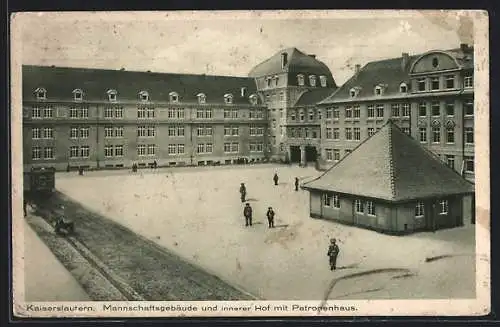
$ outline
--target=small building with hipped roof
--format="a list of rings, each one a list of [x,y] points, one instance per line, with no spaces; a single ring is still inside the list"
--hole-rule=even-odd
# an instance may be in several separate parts
[[[444,163],[434,154],[422,146],[414,139],[405,133],[390,119],[378,132],[368,138],[350,153],[320,176],[301,186],[310,192],[310,217],[329,219],[348,224],[393,234],[401,234],[419,231],[433,231],[438,229],[455,227],[463,225],[463,214],[474,215],[474,204],[464,209],[463,198],[474,194],[474,185]],[[464,213],[468,209],[471,213]]]

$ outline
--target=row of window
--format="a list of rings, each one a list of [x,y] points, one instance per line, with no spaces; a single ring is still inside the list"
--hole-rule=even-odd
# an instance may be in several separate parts
[[[444,89],[454,89],[457,87],[456,76],[454,75],[447,75],[442,79],[438,76],[428,77],[424,77],[415,79],[416,87],[416,91],[422,92],[427,91],[436,91]],[[472,72],[466,72],[464,77],[463,84],[463,88],[473,88],[473,76]]]
[[[269,76],[265,78],[267,87],[275,87],[279,85],[279,76],[275,75],[276,76]],[[315,75],[310,75],[308,76],[309,86],[314,87],[316,87],[317,83],[317,76]],[[300,87],[305,85],[306,76],[303,74],[298,74],[297,77],[297,83]],[[327,76],[323,75],[319,75],[319,79],[321,87],[327,87]]]
[[[73,100],[79,102],[84,100],[85,92],[81,89],[76,89],[72,91],[73,96]],[[35,95],[38,100],[47,100],[47,92],[45,88],[40,87],[35,90]],[[109,102],[116,102],[118,99],[118,93],[115,89],[111,89],[106,92]],[[140,91],[138,94],[138,100],[145,102],[150,101],[150,97],[149,92],[145,91]],[[180,95],[176,92],[169,92],[169,101],[172,103],[178,103],[180,100]],[[228,104],[232,104],[234,96],[230,93],[224,94],[224,103]],[[198,103],[202,104],[206,104],[206,95],[202,93],[197,94]],[[258,100],[257,95],[253,94],[249,96],[251,104],[257,104]],[[241,91],[241,95],[242,97],[246,96],[246,88],[242,86]]]
[[[463,168],[465,172],[470,173],[474,173],[474,157],[472,156],[464,156],[463,160],[464,166]],[[443,157],[443,161],[451,168],[455,170],[456,168],[455,160],[455,156],[453,155],[444,155]]]
[[[442,130],[441,126],[433,126],[431,129],[431,134],[432,140],[431,138],[432,143],[441,143]],[[473,127],[466,127],[464,130],[464,143],[470,145],[474,144],[474,131]],[[447,127],[445,131],[446,135],[446,143],[451,144],[455,143],[455,131],[454,127]],[[419,141],[423,143],[427,143],[427,127],[419,127]]]
[[[376,216],[376,207],[374,202],[370,200],[355,199],[353,206],[356,213],[359,214],[367,214],[372,216]],[[325,193],[322,200],[323,206],[338,209],[341,207],[340,199],[338,194],[330,193]],[[423,218],[425,215],[425,205],[423,201],[418,201],[415,205],[415,209],[414,213],[416,218]],[[438,207],[439,209],[438,214],[444,215],[448,214],[448,200],[438,200]]]

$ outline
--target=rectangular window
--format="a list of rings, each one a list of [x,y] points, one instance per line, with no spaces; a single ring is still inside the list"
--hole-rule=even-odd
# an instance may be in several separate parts
[[[313,121],[314,119],[314,113],[311,109],[309,112],[309,116],[308,114],[309,121]]]
[[[455,110],[454,103],[453,101],[450,101],[446,102],[446,112],[447,116],[454,116]]]
[[[336,194],[332,195],[332,197],[333,207],[338,209],[340,208],[340,204],[339,197],[337,194]]]
[[[338,128],[333,128],[333,139],[335,140],[339,140],[340,136],[340,129]]]
[[[433,139],[433,143],[440,143],[441,130],[440,126],[433,126],[432,129]]]
[[[123,145],[116,145],[115,148],[115,156],[118,157],[123,157],[124,153]]]
[[[32,128],[32,139],[40,139],[41,137],[41,133],[40,128]]]
[[[109,157],[108,158],[113,156],[113,145],[105,145],[104,151],[105,157]]]
[[[183,126],[178,126],[177,129],[177,136],[181,136],[179,137],[185,136],[185,130]]]
[[[352,107],[348,106],[346,107],[345,108],[345,118],[348,119],[352,118]]]
[[[332,139],[333,137],[332,128],[326,128],[326,139]]]
[[[340,159],[340,150],[338,149],[334,149],[333,152],[333,157],[334,161],[339,161]]]
[[[44,127],[43,130],[43,135],[42,135],[44,139],[52,139],[54,137],[53,128],[51,127]]]
[[[144,126],[138,126],[137,129],[137,137],[146,137],[147,133],[146,131],[146,127]]]
[[[231,151],[231,143],[224,143],[224,152],[226,153],[230,153]]]
[[[464,87],[467,88],[472,88],[473,86],[473,76],[472,72],[466,72],[464,78]]]
[[[464,159],[464,166],[465,172],[472,173],[474,173],[474,157],[470,156],[465,156]]]
[[[354,140],[360,140],[361,137],[360,128],[353,128],[354,132]]]
[[[205,130],[203,126],[199,126],[197,129],[197,136],[204,136]]]
[[[391,107],[391,113],[392,117],[399,117],[400,115],[400,105],[398,104],[392,104]]]
[[[419,105],[419,116],[422,117],[426,117],[427,115],[427,106],[426,102],[420,102]]]
[[[410,104],[408,103],[403,103],[402,106],[402,116],[405,117],[410,117]]]
[[[236,153],[240,152],[239,151],[239,143],[234,142],[232,143],[231,144],[231,152]]]
[[[447,130],[447,143],[451,144],[455,142],[455,134],[454,127],[448,127]]]
[[[174,108],[169,108],[168,111],[168,117],[169,119],[173,119],[176,118],[176,109]]]
[[[104,113],[104,118],[113,118],[113,115],[114,111],[113,107],[106,107]]]
[[[384,105],[382,104],[377,104],[376,107],[376,117],[379,118],[383,118],[384,116]]]
[[[229,109],[224,109],[224,118],[231,118],[231,110]]]
[[[54,156],[54,148],[52,147],[45,147],[44,150],[44,159],[48,160],[56,158]]]
[[[360,107],[359,105],[355,105],[353,108],[353,116],[355,119],[359,119],[360,117]]]
[[[178,144],[177,147],[177,153],[180,154],[184,154],[185,152],[185,145],[183,144]]]
[[[421,79],[417,79],[417,87],[418,91],[425,91],[426,89],[426,79],[424,78],[419,78]]]
[[[431,80],[431,90],[439,90],[440,88],[439,77],[432,77]]]
[[[453,169],[455,169],[455,156],[453,155],[446,155],[446,162],[449,167]]]
[[[439,202],[439,206],[440,210],[439,214],[444,215],[448,214],[448,201],[446,200],[440,200]]]
[[[156,153],[156,145],[154,144],[148,144],[147,147],[147,154],[150,155],[155,155]]]
[[[147,129],[147,136],[150,137],[155,137],[156,133],[156,128],[153,126],[148,126]]]
[[[416,203],[415,210],[415,217],[420,218],[424,216],[425,212],[425,206],[423,202],[419,201]]]
[[[169,144],[168,147],[168,154],[171,155],[175,155],[177,152],[176,153],[177,147],[175,144]]]
[[[71,107],[69,113],[70,118],[78,118],[78,109],[74,107]]]
[[[198,144],[197,147],[197,153],[201,154],[205,152],[205,144]]]
[[[375,114],[374,105],[368,105],[367,110],[367,117],[370,118],[374,118],[375,116]]]
[[[445,77],[446,83],[446,87],[447,89],[451,89],[455,88],[455,76],[453,75],[448,75]]]
[[[472,127],[466,127],[465,130],[465,143],[468,144],[474,144],[474,131]]]
[[[326,159],[328,161],[332,161],[333,159],[333,150],[331,149],[325,149]]]
[[[115,137],[119,138],[123,137],[124,133],[124,129],[123,126],[117,126],[119,127],[115,127]]]
[[[208,108],[209,109],[205,109],[204,113],[204,117],[207,119],[211,119],[212,117],[212,109]]]
[[[32,113],[31,117],[34,118],[41,118],[41,112],[39,107],[33,107],[32,109]]]
[[[355,209],[356,213],[359,213],[364,214],[364,206],[362,201],[357,199],[355,201]]]
[[[231,118],[235,119],[238,118],[238,110],[236,109],[232,109],[231,112]]]
[[[350,128],[346,128],[345,130],[345,134],[346,140],[352,140],[352,129]]]
[[[333,108],[327,108],[326,113],[326,119],[332,119],[333,117]],[[293,118],[292,120],[294,120]]]
[[[33,147],[32,150],[32,160],[37,160],[41,159],[41,148],[39,147]]]
[[[432,116],[440,116],[440,102],[438,101],[433,101],[431,105],[431,108]]]
[[[89,112],[88,108],[81,108],[80,111],[80,118],[88,118],[89,116]]]
[[[299,114],[300,118],[300,121],[304,121],[304,112],[302,111],[301,110]]]
[[[204,110],[203,108],[199,108],[197,109],[196,118],[201,119],[199,118],[204,118]]]
[[[45,118],[53,118],[53,108],[51,107],[46,107],[43,109],[44,117]],[[88,118],[88,115],[87,116]]]
[[[137,145],[137,155],[140,156],[145,156],[146,154],[146,145],[144,144],[141,144]]]
[[[88,158],[90,155],[90,147],[88,146],[81,146],[80,151],[81,157],[84,158]]]
[[[80,129],[80,138],[81,138],[85,139],[89,137],[89,127],[83,127],[81,128]]]
[[[176,132],[177,130],[175,126],[169,126],[168,129],[168,136],[176,136]]]
[[[231,126],[224,126],[224,136],[231,136]]]
[[[327,207],[330,207],[332,205],[332,201],[331,201],[332,199],[330,194],[323,194],[323,205]]]
[[[238,136],[239,134],[239,127],[237,126],[233,126],[231,129],[231,135],[234,136]]]
[[[473,100],[469,100],[464,103],[464,111],[466,116],[473,116],[474,114],[474,105]]]
[[[141,118],[140,119],[146,118],[146,108],[144,107],[138,107],[137,112],[137,118]]]
[[[368,127],[367,132],[368,137],[370,137],[374,135],[375,133],[375,129],[373,128],[369,128]]]
[[[115,118],[123,118],[123,108],[115,108]]]
[[[212,153],[213,149],[213,144],[211,143],[207,143],[205,149],[207,154],[208,153]]]
[[[70,155],[69,153],[70,158],[78,158],[79,156],[79,150],[78,146],[71,146],[70,149]]]
[[[373,201],[366,201],[367,213],[369,215],[375,216],[376,214],[375,205]]]
[[[147,110],[147,118],[155,118],[155,108],[153,107],[148,107]]]
[[[426,143],[427,141],[427,129],[425,127],[421,127],[420,129],[419,127],[419,139],[421,143]]]
[[[335,107],[333,109],[333,119],[339,119],[340,115],[340,111],[339,108]]]
[[[322,111],[323,110],[319,109],[318,108],[317,113],[318,120],[322,120]]]
[[[185,117],[185,110],[182,108],[178,108],[177,111],[177,118],[180,119],[184,119]]]

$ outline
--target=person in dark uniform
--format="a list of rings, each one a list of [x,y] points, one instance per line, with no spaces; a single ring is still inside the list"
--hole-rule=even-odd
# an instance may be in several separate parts
[[[241,183],[239,191],[240,193],[241,201],[242,203],[246,201],[246,188],[244,183]]]
[[[80,166],[78,170],[79,171],[79,175],[83,175],[84,170],[83,167]]]
[[[274,185],[278,185],[278,182],[279,178],[277,173],[275,173],[273,178],[274,182]]]
[[[138,167],[136,163],[135,162],[132,166],[132,170],[134,173],[138,171],[137,170]]]
[[[269,207],[267,212],[266,215],[268,220],[269,226],[269,228],[274,228],[274,219],[275,213],[272,207]]]
[[[244,208],[243,214],[245,218],[245,226],[252,226],[252,209],[249,203],[246,203],[245,207]]]
[[[298,191],[299,183],[299,178],[296,177],[295,180],[295,191]]]
[[[336,269],[336,265],[337,257],[339,253],[339,248],[337,244],[336,243],[336,239],[334,238],[333,237],[330,241],[330,246],[329,246],[327,255],[329,258],[329,263],[331,271]]]
[[[156,160],[154,160],[153,164],[153,168],[156,169],[158,168],[158,165]]]

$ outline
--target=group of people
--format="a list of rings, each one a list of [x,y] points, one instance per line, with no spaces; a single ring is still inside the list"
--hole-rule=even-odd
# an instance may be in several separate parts
[[[249,203],[247,202],[244,207],[243,212],[245,219],[245,226],[252,226],[253,210]],[[266,212],[266,216],[268,220],[268,227],[273,228],[275,227],[274,223],[275,213],[274,209],[270,206]],[[246,196],[247,192],[245,184],[241,182],[239,191],[241,201],[243,204],[246,200]],[[279,181],[279,177],[276,172],[273,177],[274,185],[277,186]],[[299,179],[296,176],[294,186],[295,184],[295,191],[298,191],[299,183]]]
[[[154,169],[157,169],[158,168],[158,164],[156,160],[154,160],[152,164],[149,165]],[[137,172],[138,168],[138,167],[137,163],[133,163],[132,168],[132,172]]]

